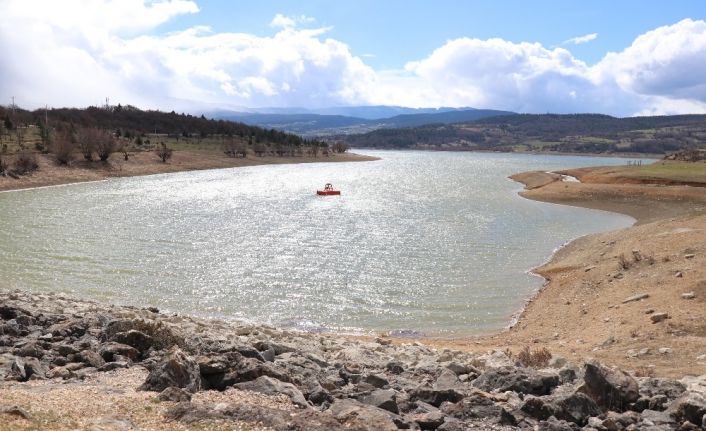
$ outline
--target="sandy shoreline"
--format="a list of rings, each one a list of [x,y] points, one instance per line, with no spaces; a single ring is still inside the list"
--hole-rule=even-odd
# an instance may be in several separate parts
[[[0,191],[7,191],[105,180],[111,178],[149,175],[199,170],[231,168],[276,164],[286,164],[373,161],[380,158],[352,153],[335,154],[328,156],[310,157],[277,157],[273,156],[255,157],[250,155],[246,158],[230,158],[213,151],[176,151],[169,163],[161,163],[152,152],[140,152],[133,154],[128,162],[123,161],[120,154],[114,155],[108,163],[75,161],[70,168],[58,166],[50,156],[38,155],[39,170],[28,176],[23,176],[18,179],[0,176]]]
[[[508,349],[515,352],[526,346],[544,346],[554,353],[576,360],[592,357],[627,369],[646,368],[657,375],[674,376],[706,373],[706,270],[706,189],[700,187],[568,182],[561,181],[561,175],[542,172],[530,172],[511,176],[527,188],[520,195],[529,199],[627,214],[637,220],[635,225],[625,229],[581,237],[560,248],[549,261],[532,271],[546,279],[545,285],[527,304],[513,327],[498,334],[460,339],[427,339],[428,344],[477,351]],[[668,312],[668,319],[652,324],[651,315]],[[560,173],[584,178],[587,170],[581,172],[563,171]],[[643,300],[623,302],[631,296],[647,294]],[[627,269],[620,266],[621,255],[625,258]],[[681,296],[694,293],[694,299],[685,299]]]

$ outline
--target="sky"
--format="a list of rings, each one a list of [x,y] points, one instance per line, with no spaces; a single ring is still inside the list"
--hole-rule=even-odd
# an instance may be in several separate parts
[[[506,0],[490,1],[436,0],[277,1],[175,0],[0,0],[0,105],[14,102],[25,108],[101,105],[108,96],[112,104],[129,104],[144,108],[196,112],[205,110],[268,107],[321,108],[335,106],[388,105],[415,107],[474,107],[534,113],[596,112],[619,116],[706,113],[706,4],[703,0],[639,1]]]

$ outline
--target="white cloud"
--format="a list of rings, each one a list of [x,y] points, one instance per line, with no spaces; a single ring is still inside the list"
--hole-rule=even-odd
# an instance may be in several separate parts
[[[569,44],[577,45],[582,44],[584,44],[594,40],[598,37],[598,33],[590,33],[592,34],[588,34],[571,38],[563,42],[564,45]]]
[[[295,16],[287,16],[277,13],[273,19],[270,23],[270,26],[276,28],[294,28],[301,24],[307,24],[315,22],[315,20],[313,17],[309,17],[305,15]]]
[[[375,79],[375,72],[358,57],[353,56],[344,43],[323,36],[329,29],[298,29],[290,25],[289,18],[296,24],[312,23],[314,19],[303,15],[295,18],[275,17],[274,21],[284,27],[271,36],[263,37],[240,33],[213,33],[209,27],[199,26],[162,35],[132,34],[138,21],[152,28],[177,14],[197,11],[194,3],[177,1],[149,3],[138,2],[134,16],[115,14],[115,22],[105,26],[102,17],[108,13],[98,6],[99,0],[94,0],[91,8],[74,3],[61,4],[67,17],[73,12],[85,14],[81,19],[74,18],[70,25],[60,19],[52,20],[47,13],[35,19],[30,6],[20,1],[7,1],[0,4],[0,15],[6,17],[0,24],[0,51],[19,54],[7,56],[9,61],[0,62],[0,96],[7,98],[13,94],[23,106],[64,105],[82,106],[99,103],[108,95],[112,101],[166,109],[176,106],[182,109],[199,104],[257,106],[297,105],[318,106],[366,103],[368,91]],[[105,2],[105,8],[117,8],[122,2]]]
[[[326,36],[329,28],[299,28],[315,21],[309,17],[276,15],[270,24],[276,29],[272,35],[263,37],[242,33],[216,33],[204,25],[164,34],[153,33],[156,27],[179,15],[198,13],[198,6],[190,1],[103,0],[54,2],[6,0],[0,2],[0,52],[5,53],[0,66],[0,98],[7,101],[13,94],[21,106],[82,106],[101,103],[107,95],[114,101],[170,110],[199,106],[294,106],[317,107],[359,104],[380,104],[414,106],[469,106],[531,112],[601,112],[620,115],[706,112],[706,21],[686,20],[642,34],[621,52],[609,53],[595,65],[586,64],[564,48],[548,48],[538,43],[461,38],[448,41],[423,58],[408,62],[402,70],[375,70],[364,62],[370,55],[354,55],[345,43]],[[574,40],[594,38],[590,34]]]
[[[618,53],[609,53],[598,63],[591,66],[576,58],[568,50],[561,48],[548,49],[537,43],[516,43],[498,39],[483,40],[466,38],[451,40],[424,59],[408,63],[406,69],[409,74],[401,82],[408,92],[416,88],[423,89],[416,104],[471,106],[488,107],[526,112],[600,112],[618,115],[681,113],[687,112],[706,113],[706,22],[686,19],[670,26],[661,27],[637,37],[630,47]]]

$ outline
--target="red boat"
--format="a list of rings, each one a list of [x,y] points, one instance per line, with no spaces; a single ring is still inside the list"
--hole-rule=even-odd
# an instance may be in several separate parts
[[[339,195],[342,193],[338,190],[334,190],[333,186],[331,183],[327,183],[324,188],[323,190],[317,190],[317,195],[325,195],[323,196],[330,195]]]

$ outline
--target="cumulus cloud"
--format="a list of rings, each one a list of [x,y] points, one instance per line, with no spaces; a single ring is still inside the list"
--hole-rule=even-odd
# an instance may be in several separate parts
[[[562,47],[548,48],[539,43],[469,38],[451,39],[425,57],[409,62],[400,70],[375,70],[365,63],[366,54],[354,55],[344,42],[328,37],[328,28],[305,28],[315,20],[304,15],[295,16],[275,15],[270,24],[274,31],[268,36],[229,32],[215,33],[207,26],[197,26],[165,34],[157,32],[156,27],[179,15],[199,13],[196,3],[183,0],[102,0],[50,2],[31,0],[6,0],[0,3],[0,50],[5,54],[0,66],[0,96],[7,101],[13,94],[22,106],[82,106],[101,103],[107,95],[113,101],[169,110],[243,106],[297,106],[314,107],[373,104],[413,106],[469,106],[531,112],[601,112],[620,115],[706,112],[706,22],[687,19],[640,35],[625,50],[609,53],[595,65],[587,64]],[[593,34],[570,39],[575,43],[596,38]]]
[[[5,53],[15,53],[0,64],[0,95],[6,98],[13,94],[26,106],[42,106],[46,103],[56,106],[97,104],[109,95],[113,101],[166,109],[194,106],[279,106],[295,105],[320,106],[366,103],[368,90],[376,74],[342,42],[324,37],[327,29],[297,29],[298,24],[311,23],[313,19],[302,15],[295,18],[278,15],[273,21],[280,29],[272,36],[262,37],[241,33],[213,33],[208,26],[200,26],[160,35],[150,35],[147,31],[177,15],[199,11],[195,4],[177,0],[146,3],[138,0],[61,3],[62,14],[71,20],[51,19],[52,13],[45,9],[37,16],[33,11],[55,3],[35,5],[28,2],[11,0],[0,3],[0,15],[7,17],[0,24],[0,49]]]
[[[588,34],[571,38],[563,42],[564,45],[569,44],[577,45],[582,44],[584,44],[594,40],[598,37],[598,33],[590,33],[592,34]]]
[[[706,113],[706,22],[686,19],[672,25],[661,27],[637,37],[631,45],[622,51],[608,54],[596,64],[590,65],[576,58],[565,48],[548,49],[537,43],[516,43],[498,39],[485,40],[464,38],[449,41],[426,58],[406,64],[408,90],[414,87],[423,88],[426,93],[424,99],[440,105],[444,104],[488,107],[526,112],[602,112],[617,115],[691,113]]]

